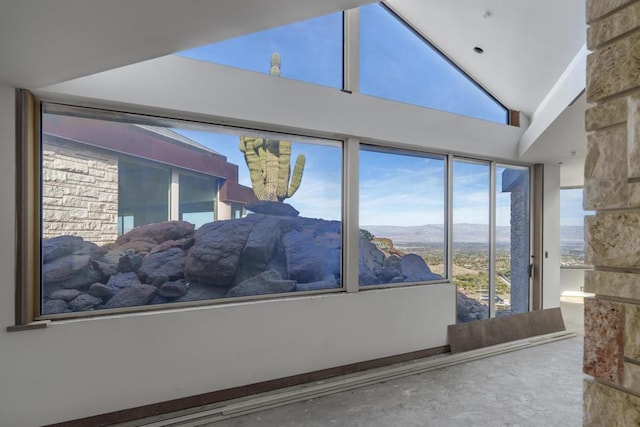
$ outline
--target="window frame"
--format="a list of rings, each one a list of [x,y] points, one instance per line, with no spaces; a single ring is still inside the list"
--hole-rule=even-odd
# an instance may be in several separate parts
[[[507,162],[497,159],[469,157],[442,150],[423,148],[385,141],[361,140],[357,137],[345,136],[341,139],[327,132],[293,130],[278,126],[268,127],[263,126],[249,127],[239,120],[231,121],[216,118],[204,119],[186,114],[182,115],[157,109],[152,111],[129,106],[120,111],[110,106],[75,102],[70,104],[55,98],[36,97],[27,90],[17,89],[16,94],[16,195],[17,239],[15,325],[6,329],[12,331],[45,327],[51,321],[187,308],[252,302],[268,300],[307,297],[319,294],[335,294],[430,285],[452,283],[452,219],[452,164],[455,159],[498,163],[502,165],[527,167],[532,175],[533,165],[519,162]],[[45,103],[58,104],[62,106],[134,115],[155,120],[183,121],[198,126],[209,126],[246,131],[253,135],[267,134],[285,138],[334,141],[342,147],[342,282],[340,288],[321,290],[225,298],[80,312],[40,315],[40,307],[42,302],[40,273],[41,263],[41,204],[42,200],[41,169],[42,156],[40,119],[42,107]],[[358,200],[359,174],[360,143],[388,150],[444,157],[446,170],[445,179],[445,265],[447,277],[441,280],[360,287],[358,279],[358,252],[359,232],[358,203],[349,203],[348,200]],[[533,203],[529,210],[533,215]]]

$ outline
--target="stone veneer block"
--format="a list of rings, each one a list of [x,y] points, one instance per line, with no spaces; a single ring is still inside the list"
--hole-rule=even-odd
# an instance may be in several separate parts
[[[640,389],[640,365],[633,363],[625,362],[623,370],[624,371],[623,380],[623,388],[631,390],[637,393]]]
[[[584,288],[585,292],[594,293],[600,295],[623,298],[640,300],[640,274],[618,272],[602,271],[586,271],[584,278]]]
[[[597,427],[614,426],[627,427],[640,425],[640,398],[623,392],[596,382],[591,380],[585,380],[583,392],[583,408],[584,412],[583,427]]]
[[[640,331],[640,306],[633,304],[625,304],[624,347],[624,356],[628,358],[640,361],[640,334],[637,332]]]
[[[633,89],[640,85],[640,32],[616,41],[594,52],[587,57],[587,102],[595,102],[603,98]]]
[[[636,29],[640,28],[640,2],[634,2],[634,3],[595,23],[587,29],[587,45],[588,49],[592,50],[618,37]]]
[[[620,125],[595,132],[588,136],[588,147],[584,170],[584,207],[589,210],[621,208],[626,207],[628,198],[627,183],[627,130],[625,126]]]
[[[590,24],[594,21],[611,12],[618,8],[623,6],[628,3],[630,3],[635,0],[587,0],[586,11],[587,23]]]
[[[619,124],[626,122],[628,114],[627,111],[627,98],[618,98],[611,101],[602,103],[586,110],[585,119],[585,126],[587,131],[592,131]]]
[[[585,254],[586,262],[598,266],[621,267],[636,267],[640,266],[640,220],[640,211],[625,211],[621,212],[599,212],[594,216],[585,216],[585,232],[586,242]]]
[[[584,363],[583,367],[584,373],[600,380],[618,385],[622,384],[623,377],[624,347],[623,341],[624,333],[624,305],[606,300],[586,298],[584,308],[584,324],[585,328],[584,351]]]
[[[634,93],[627,98],[628,102],[627,138],[628,142],[628,177],[637,179],[640,178],[640,93]],[[638,46],[639,52],[640,50],[640,46]]]

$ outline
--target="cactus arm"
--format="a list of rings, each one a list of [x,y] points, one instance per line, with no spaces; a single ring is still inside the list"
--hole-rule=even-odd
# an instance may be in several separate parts
[[[267,195],[264,182],[263,169],[261,166],[261,160],[257,150],[262,144],[262,140],[248,137],[241,137],[240,144],[240,149],[244,154],[249,171],[254,193],[259,200],[264,200]]]
[[[280,152],[279,161],[277,191],[277,200],[282,201],[288,197],[287,194],[290,176],[290,165],[291,143],[288,141],[280,141],[279,144],[279,154]]]
[[[298,155],[295,164],[290,186],[287,193],[287,197],[292,197],[298,189],[300,185],[304,168],[305,162],[305,155]]]

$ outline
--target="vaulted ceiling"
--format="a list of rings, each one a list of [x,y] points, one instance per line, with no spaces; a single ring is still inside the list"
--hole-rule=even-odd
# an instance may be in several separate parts
[[[0,0],[0,84],[33,89],[159,57],[189,48],[373,2],[369,0],[236,0],[232,1],[216,0],[55,0]],[[550,115],[541,110],[547,106],[560,78],[582,48],[585,40],[584,0],[387,0],[387,4],[509,108],[521,111],[534,121],[543,122],[531,138],[537,147],[520,151],[526,161],[553,161],[557,157],[580,149],[563,147],[554,140],[560,135],[568,139],[569,132],[562,126],[575,127],[575,108],[567,121],[561,113],[570,101],[560,99],[560,108]],[[570,135],[583,145],[584,132],[580,129]],[[484,54],[475,53],[474,47],[482,47]],[[585,108],[582,101],[577,108]]]

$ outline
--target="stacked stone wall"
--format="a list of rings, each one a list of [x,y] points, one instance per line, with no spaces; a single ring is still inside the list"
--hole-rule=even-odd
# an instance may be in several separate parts
[[[42,174],[42,232],[44,239],[64,235],[80,236],[89,241],[99,244],[112,243],[117,239],[118,195],[118,162],[116,157],[103,150],[78,143],[45,136],[43,141]]]
[[[584,395],[584,426],[640,425],[640,321],[640,0],[587,0],[587,46],[592,52],[587,59],[587,101],[596,105],[586,111],[586,123],[588,151],[585,164],[584,207],[588,210],[597,210],[596,214],[585,219],[586,245],[586,262],[594,265],[594,270],[585,273],[585,290],[597,295],[585,301],[584,373],[592,377],[585,380]]]
[[[511,265],[511,313],[521,313],[529,311],[529,282],[530,245],[529,198],[529,184],[527,179],[523,179],[521,183],[511,190],[511,257],[510,261]]]

